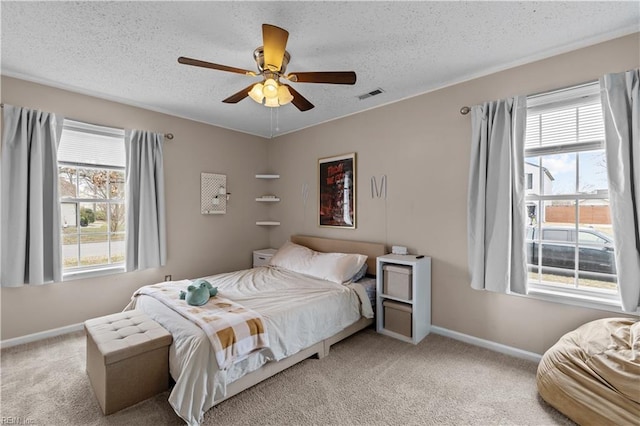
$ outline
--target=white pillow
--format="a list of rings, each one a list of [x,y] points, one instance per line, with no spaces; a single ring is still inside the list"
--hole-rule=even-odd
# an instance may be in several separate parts
[[[335,253],[325,253],[317,252],[308,248],[288,241],[271,257],[269,264],[296,272],[341,284],[350,281],[353,276],[361,269],[367,258],[366,255],[357,254]]]

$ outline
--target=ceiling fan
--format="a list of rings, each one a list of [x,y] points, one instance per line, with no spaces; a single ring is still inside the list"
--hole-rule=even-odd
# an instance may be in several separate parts
[[[310,83],[343,84],[353,85],[356,81],[356,74],[352,71],[300,72],[285,74],[287,66],[290,60],[290,54],[285,50],[289,34],[286,30],[269,24],[262,24],[263,45],[255,49],[253,55],[257,65],[258,72],[203,61],[185,57],[178,57],[178,63],[253,76],[263,76],[263,82],[255,83],[226,98],[221,102],[228,103],[236,103],[249,96],[257,102],[269,107],[277,107],[291,102],[301,111],[311,110],[315,106],[305,98],[292,87],[280,82],[280,78],[297,83]]]

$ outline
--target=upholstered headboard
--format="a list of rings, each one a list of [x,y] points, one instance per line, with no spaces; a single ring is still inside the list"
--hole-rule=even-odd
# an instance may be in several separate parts
[[[294,243],[304,246],[316,251],[323,252],[354,253],[362,254],[368,256],[367,261],[368,268],[367,273],[371,275],[376,275],[376,257],[386,254],[385,245],[380,243],[361,242],[357,241],[334,239],[300,235],[294,235],[289,239]]]

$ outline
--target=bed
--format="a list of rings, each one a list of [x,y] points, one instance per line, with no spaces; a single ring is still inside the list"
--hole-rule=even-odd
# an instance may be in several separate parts
[[[200,278],[218,288],[219,296],[260,315],[268,338],[269,345],[231,363],[224,368],[219,368],[222,362],[202,328],[190,321],[158,299],[137,291],[126,309],[140,309],[165,328],[174,336],[169,353],[170,373],[175,382],[169,397],[169,402],[177,414],[189,425],[199,425],[206,411],[217,404],[285,369],[312,356],[322,358],[328,354],[331,345],[371,325],[373,321],[372,289],[375,283],[376,257],[385,254],[384,244],[348,241],[305,236],[293,236],[272,258],[272,265]],[[341,274],[352,274],[336,265],[336,273],[324,266],[334,264],[332,259],[346,253],[359,255],[367,260],[358,269],[358,277],[366,272],[368,276],[356,282],[341,282]],[[302,250],[313,253],[314,263],[302,262],[284,248],[298,253]],[[187,287],[191,280],[164,284]],[[329,263],[316,263],[317,259],[323,259]],[[346,255],[352,260],[355,255]]]
[[[565,335],[543,355],[537,371],[537,385],[539,393],[544,400],[571,419],[581,425],[640,425],[640,321],[627,318],[608,318],[590,322]]]

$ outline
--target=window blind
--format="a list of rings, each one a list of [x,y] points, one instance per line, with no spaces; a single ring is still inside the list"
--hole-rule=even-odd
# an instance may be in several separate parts
[[[74,121],[65,119],[58,151],[58,161],[78,164],[113,167],[125,167],[126,160],[125,155],[124,139],[125,133],[123,129],[112,128]]]
[[[591,146],[604,143],[604,126],[600,101],[600,93],[599,84],[596,82],[574,88],[528,98],[527,120],[525,134],[525,149],[548,148],[569,145],[578,145]]]

